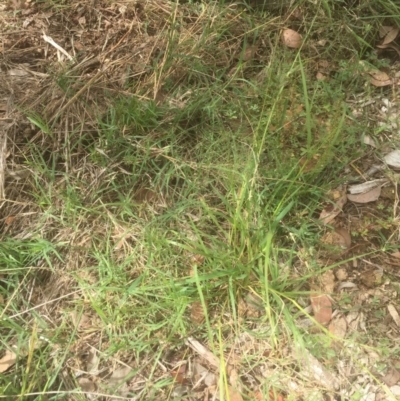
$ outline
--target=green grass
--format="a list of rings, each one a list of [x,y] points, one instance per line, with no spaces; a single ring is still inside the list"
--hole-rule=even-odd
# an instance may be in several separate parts
[[[67,133],[59,122],[46,122],[45,109],[26,112],[44,141],[22,143],[18,163],[32,173],[21,185],[19,199],[29,203],[34,214],[23,222],[20,209],[10,207],[8,215],[15,214],[19,224],[3,236],[0,248],[2,306],[1,349],[17,349],[17,363],[0,377],[0,398],[39,400],[67,399],[64,392],[74,391],[79,399],[74,373],[83,366],[88,344],[100,350],[101,366],[109,366],[111,360],[127,361],[148,383],[139,400],[169,399],[173,378],[165,375],[160,367],[168,351],[182,356],[187,336],[195,337],[221,358],[233,349],[234,340],[245,332],[276,350],[286,342],[307,348],[318,357],[329,359],[329,336],[321,336],[321,347],[315,347],[314,338],[298,327],[294,319],[304,312],[299,300],[307,296],[309,278],[320,273],[314,264],[299,277],[293,271],[301,249],[312,254],[322,229],[317,217],[326,192],[340,182],[340,175],[347,163],[361,155],[358,133],[366,127],[352,119],[345,102],[350,95],[365,90],[357,61],[372,58],[371,47],[381,20],[398,17],[399,8],[389,1],[343,9],[339,2],[322,1],[318,7],[307,2],[303,22],[292,22],[310,40],[326,39],[328,43],[317,55],[310,46],[300,51],[283,48],[278,39],[282,22],[244,13],[235,19],[221,6],[194,4],[173,15],[165,28],[166,46],[149,68],[148,76],[125,80],[121,94],[104,92],[101,105],[80,99],[80,104],[93,118],[89,126],[76,124]],[[261,312],[259,317],[244,319],[237,305],[248,293],[256,294]],[[316,58],[337,64],[329,81],[315,80]],[[231,50],[263,40],[259,61],[243,61],[243,52]],[[54,85],[69,98],[71,77],[63,70]],[[205,313],[205,323],[194,323],[189,308],[199,301]],[[259,362],[256,353],[242,358],[243,369],[253,369]],[[182,15],[191,12],[199,19],[186,30]],[[263,390],[267,394],[271,388],[280,389],[280,371]],[[310,171],[298,161],[318,159]],[[164,96],[164,101],[153,100],[154,90]],[[226,373],[220,372],[220,385],[227,382]],[[45,306],[35,307],[36,300],[46,300]],[[198,17],[199,12],[209,13],[209,17]]]

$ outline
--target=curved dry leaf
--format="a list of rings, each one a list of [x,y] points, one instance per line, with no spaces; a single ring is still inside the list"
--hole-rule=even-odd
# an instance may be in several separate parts
[[[393,26],[382,25],[379,29],[379,34],[380,38],[384,38],[393,28]]]
[[[292,48],[300,48],[302,44],[302,36],[298,33],[295,31],[291,29],[284,29],[281,36],[282,41],[287,47]]]
[[[396,309],[394,305],[390,304],[387,307],[390,314],[392,318],[398,327],[400,327],[400,318],[399,314]]]
[[[329,323],[332,317],[332,303],[329,297],[324,294],[320,294],[312,293],[310,296],[311,304],[313,311],[315,320],[322,325],[325,325]]]
[[[387,32],[382,44],[382,45],[386,45],[390,43],[396,39],[399,33],[399,28],[395,27],[392,28],[392,29]]]
[[[396,168],[400,168],[400,150],[393,150],[384,157],[384,161],[391,167]]]
[[[349,200],[356,203],[367,203],[375,201],[380,198],[381,191],[381,187],[379,186],[374,188],[367,192],[358,194],[349,194],[347,195],[348,199]]]
[[[0,360],[0,373],[2,373],[8,370],[11,366],[15,364],[16,360],[16,355],[14,352],[7,350],[6,351],[4,355]]]
[[[373,138],[372,139],[369,135],[365,135],[363,139],[363,143],[367,145],[371,146],[375,148],[377,147],[375,142]]]
[[[358,184],[348,186],[348,190],[350,194],[358,194],[365,193],[377,187],[381,187],[384,183],[385,184],[390,181],[387,179],[377,179]]]

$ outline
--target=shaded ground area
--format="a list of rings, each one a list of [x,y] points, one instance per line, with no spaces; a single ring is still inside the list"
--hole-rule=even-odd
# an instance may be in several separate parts
[[[331,2],[297,2],[267,5],[202,2],[180,4],[164,1],[139,1],[127,2],[11,2],[1,5],[0,145],[1,233],[0,305],[1,309],[0,398],[39,400],[62,399],[201,400],[390,400],[400,398],[399,318],[398,173],[400,166],[398,89],[400,65],[399,7],[391,3],[348,2],[345,7]]]

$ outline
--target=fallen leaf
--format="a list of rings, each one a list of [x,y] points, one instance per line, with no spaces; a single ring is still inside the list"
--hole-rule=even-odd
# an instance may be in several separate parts
[[[393,49],[400,57],[400,47],[393,43],[389,43],[391,44],[381,45],[377,45],[377,48],[384,49]],[[395,73],[395,77],[398,78],[398,73],[399,72]]]
[[[400,168],[400,150],[394,150],[383,157],[384,161],[391,167],[396,168]]]
[[[382,43],[382,45],[386,45],[390,43],[396,39],[399,33],[399,28],[395,27],[392,27],[386,34]]]
[[[390,314],[397,326],[400,327],[400,318],[399,314],[396,309],[393,305],[389,304],[387,307]]]
[[[314,315],[315,320],[322,325],[325,325],[329,323],[332,317],[332,303],[330,299],[327,295],[323,294],[311,293],[310,296],[311,304]]]
[[[302,43],[302,36],[298,33],[295,31],[291,29],[284,29],[281,36],[282,41],[287,47],[296,49],[301,47]]]
[[[365,193],[377,187],[380,187],[385,184],[389,182],[389,180],[387,179],[377,179],[358,184],[348,186],[348,190],[350,194],[360,194]]]
[[[210,351],[199,342],[192,337],[188,337],[185,343],[202,357],[215,368],[219,368],[220,364],[220,360]]]
[[[363,143],[367,145],[371,146],[375,148],[377,147],[375,142],[373,138],[371,136],[367,135],[365,135],[363,139]]]
[[[7,350],[6,350],[4,355],[0,360],[0,373],[2,373],[8,370],[11,366],[15,364],[16,360],[16,355],[14,352]]]
[[[379,34],[380,38],[384,38],[393,28],[392,26],[382,25],[379,29]]]
[[[381,191],[381,187],[379,186],[375,188],[374,188],[367,192],[358,194],[349,194],[347,195],[348,199],[349,200],[356,203],[362,203],[362,204],[371,202],[375,201],[380,198]]]

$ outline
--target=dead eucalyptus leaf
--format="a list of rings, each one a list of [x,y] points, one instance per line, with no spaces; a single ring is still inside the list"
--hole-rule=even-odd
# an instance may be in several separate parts
[[[298,33],[295,31],[291,29],[284,29],[281,36],[282,41],[287,47],[296,49],[301,47],[302,43],[302,36]]]
[[[392,318],[398,327],[400,327],[400,318],[399,314],[396,309],[394,305],[390,304],[387,307],[390,314]]]
[[[350,194],[360,194],[368,192],[372,189],[377,188],[375,187],[380,187],[384,184],[385,184],[390,181],[387,179],[377,179],[358,184],[348,186],[348,190]]]
[[[8,370],[11,366],[15,364],[16,360],[16,354],[13,352],[9,350],[6,350],[4,355],[0,360],[0,373],[2,373]]]
[[[387,32],[382,43],[382,45],[386,45],[390,43],[396,39],[399,33],[399,28],[397,27],[392,27],[392,29]]]
[[[373,138],[372,139],[369,135],[365,135],[363,139],[363,143],[367,145],[371,146],[375,148],[377,147],[375,142]]]
[[[384,160],[388,166],[395,168],[400,168],[400,150],[393,150],[384,157]]]
[[[379,29],[379,34],[380,38],[384,38],[393,28],[393,26],[382,25]]]
[[[393,49],[400,57],[400,48],[394,43],[389,43],[391,44],[383,45],[377,45],[377,48],[384,49]],[[397,79],[397,75],[395,75],[396,77]]]
[[[349,194],[347,195],[348,199],[349,200],[356,203],[362,203],[362,204],[371,202],[375,201],[380,198],[381,191],[381,187],[379,186],[374,188],[367,192],[358,194]]]

